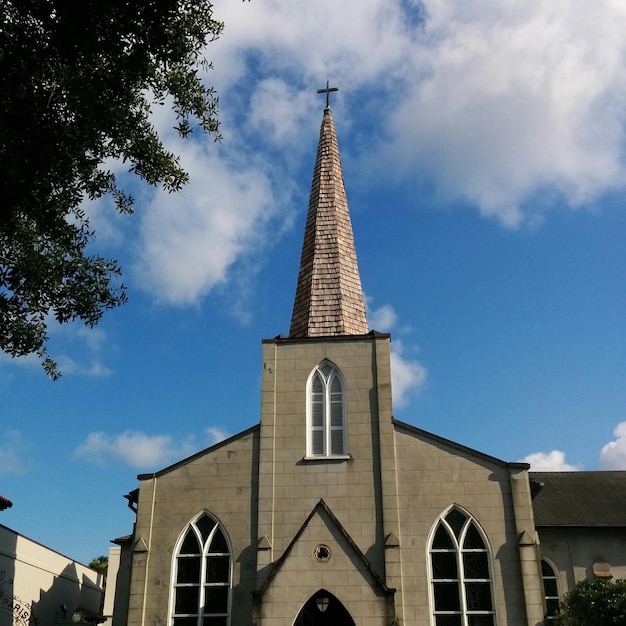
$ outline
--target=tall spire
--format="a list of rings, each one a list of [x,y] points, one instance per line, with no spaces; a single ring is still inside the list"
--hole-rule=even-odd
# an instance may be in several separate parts
[[[352,228],[345,191],[337,138],[331,111],[328,102],[329,89],[328,84],[326,90],[319,90],[327,93],[327,105],[324,112],[313,178],[299,274],[289,337],[310,337],[366,334],[368,330],[364,301],[358,268]]]

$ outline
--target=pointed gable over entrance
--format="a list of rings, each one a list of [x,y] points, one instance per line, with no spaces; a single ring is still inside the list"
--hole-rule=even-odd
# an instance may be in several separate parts
[[[298,280],[290,331],[292,338],[367,334],[368,327],[351,223],[345,191],[337,138],[331,110],[327,105],[324,111],[313,178]]]

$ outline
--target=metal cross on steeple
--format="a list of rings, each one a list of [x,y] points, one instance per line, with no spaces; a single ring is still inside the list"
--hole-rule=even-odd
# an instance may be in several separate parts
[[[317,93],[326,93],[326,108],[329,109],[330,107],[330,92],[338,91],[338,87],[329,87],[329,81],[327,81],[326,86],[326,88],[320,89],[317,90]]]

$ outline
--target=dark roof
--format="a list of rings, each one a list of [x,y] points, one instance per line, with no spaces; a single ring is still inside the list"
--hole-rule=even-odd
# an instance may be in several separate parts
[[[590,472],[529,472],[533,494],[533,504],[536,526],[607,527],[626,527],[626,471],[592,471]]]
[[[0,495],[0,511],[4,510],[13,506],[12,502],[6,498]]]

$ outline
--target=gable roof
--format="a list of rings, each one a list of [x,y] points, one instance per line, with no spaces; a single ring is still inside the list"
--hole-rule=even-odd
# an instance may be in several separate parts
[[[357,556],[384,593],[389,594],[393,594],[396,590],[393,588],[389,588],[376,571],[363,553],[323,499],[320,499],[308,516],[282,555],[274,564],[270,572],[258,591],[254,592],[255,597],[261,596],[267,589],[276,575],[280,570],[297,542],[312,519],[314,515],[322,511],[326,514],[337,529],[352,548]]]
[[[603,527],[626,527],[626,471],[590,471],[586,472],[528,472],[533,490],[533,506],[536,526]]]
[[[338,144],[331,110],[328,106],[324,111],[312,184],[295,299],[289,337],[321,337],[340,335],[362,335],[368,332],[365,307],[357,261],[353,233],[345,190]]]

